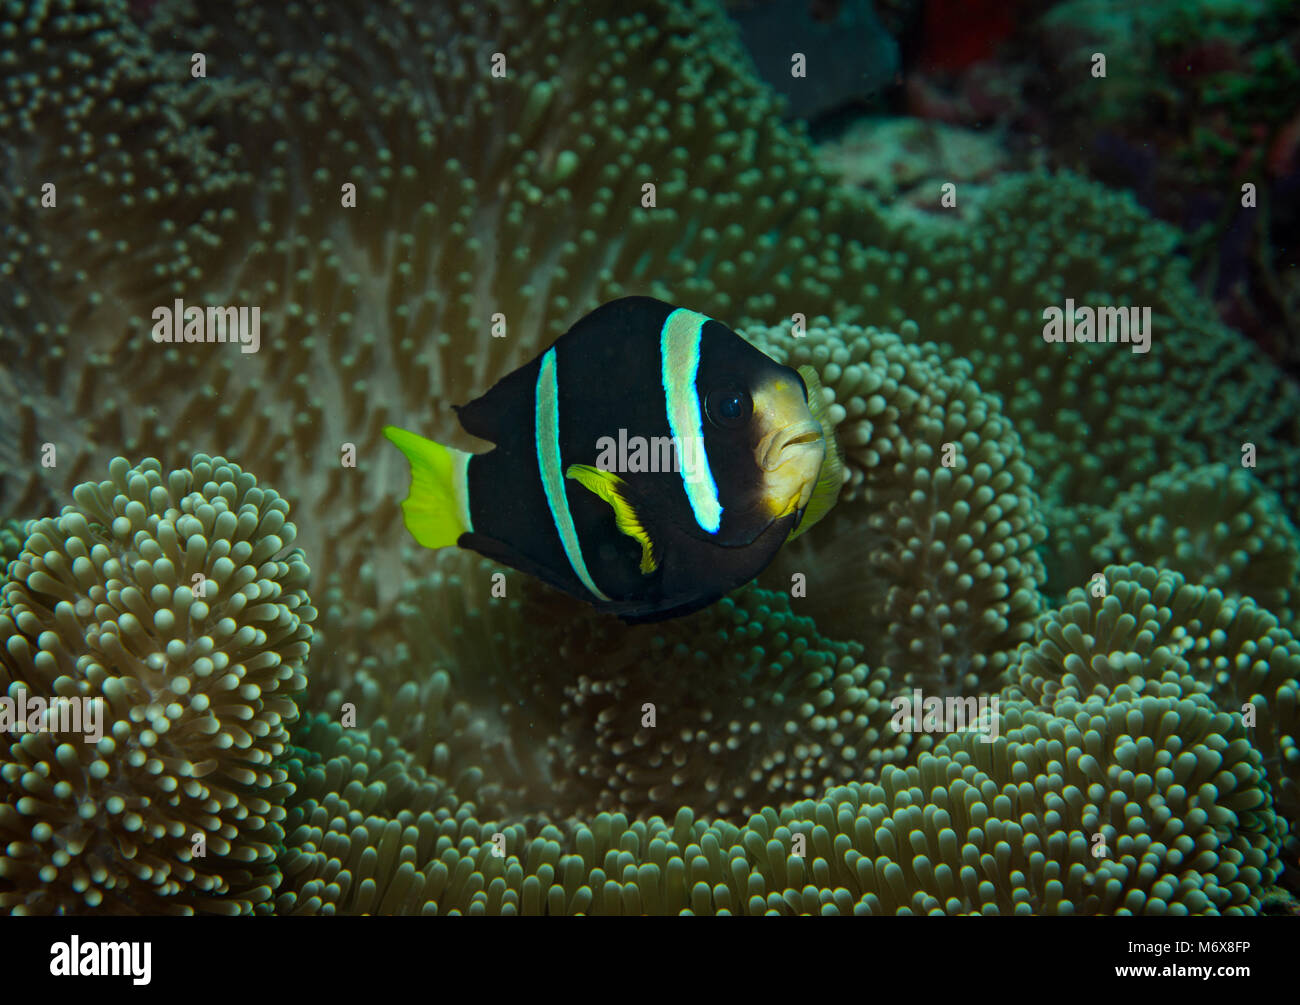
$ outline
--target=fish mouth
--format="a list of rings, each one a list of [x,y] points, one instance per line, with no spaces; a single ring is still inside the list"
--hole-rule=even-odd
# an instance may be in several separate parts
[[[808,505],[816,485],[827,447],[824,428],[811,412],[802,385],[793,376],[776,379],[757,389],[753,396],[755,415],[763,434],[754,445],[753,459],[760,470],[760,499],[772,519],[783,518]]]
[[[823,431],[821,425],[815,420],[810,419],[787,426],[772,435],[762,455],[761,464],[765,471],[772,472],[788,463],[805,458],[809,451],[816,450],[819,456],[824,453]],[[817,463],[820,466],[820,456]]]

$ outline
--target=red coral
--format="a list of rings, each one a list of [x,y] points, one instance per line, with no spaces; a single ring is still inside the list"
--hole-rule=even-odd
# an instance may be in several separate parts
[[[998,45],[1012,34],[1017,24],[1017,10],[1020,5],[1016,0],[927,0],[924,9],[924,39],[920,55],[920,65],[927,69],[960,69],[993,56]]]

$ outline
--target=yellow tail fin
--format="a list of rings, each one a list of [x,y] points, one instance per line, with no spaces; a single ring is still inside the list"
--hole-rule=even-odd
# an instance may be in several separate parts
[[[384,435],[400,449],[408,460],[412,477],[410,490],[402,505],[405,525],[420,545],[433,549],[455,545],[461,535],[472,531],[468,497],[467,466],[472,454],[445,446],[392,425],[383,428]]]

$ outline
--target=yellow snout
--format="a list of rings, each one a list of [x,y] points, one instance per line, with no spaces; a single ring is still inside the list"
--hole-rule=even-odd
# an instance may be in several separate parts
[[[755,459],[763,473],[761,495],[773,518],[778,519],[806,507],[811,497],[824,461],[826,447],[822,426],[811,413],[801,387],[796,381],[780,378],[760,388],[753,396],[755,414],[760,435],[755,451]]]

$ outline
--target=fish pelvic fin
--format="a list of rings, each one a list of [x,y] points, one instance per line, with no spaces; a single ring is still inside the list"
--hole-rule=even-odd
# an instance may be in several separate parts
[[[405,525],[417,542],[424,547],[434,549],[456,545],[460,536],[473,531],[469,510],[468,487],[468,464],[473,454],[445,446],[403,429],[390,425],[383,428],[384,435],[402,451],[408,461],[412,479],[408,495],[402,504]]]
[[[830,416],[829,404],[816,370],[805,364],[797,369],[808,390],[808,405],[813,418],[821,425],[825,444],[825,456],[812,494],[799,525],[789,538],[793,539],[813,526],[827,514],[836,502],[844,479],[845,470],[843,457]]]
[[[626,483],[615,474],[585,464],[572,464],[566,470],[566,476],[575,480],[609,504],[614,512],[616,526],[619,531],[637,541],[642,549],[640,568],[642,574],[650,574],[658,568],[658,560],[654,553],[654,545],[635,510],[624,494]]]

